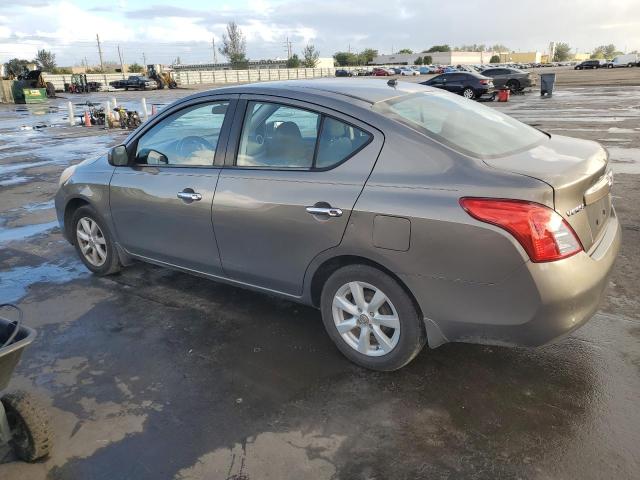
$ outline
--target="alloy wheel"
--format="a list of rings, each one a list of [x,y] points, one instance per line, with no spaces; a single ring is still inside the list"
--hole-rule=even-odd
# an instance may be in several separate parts
[[[337,290],[334,296],[332,308],[332,313],[335,326],[345,343],[358,352],[364,355],[374,357],[385,355],[391,352],[397,346],[400,336],[400,320],[396,309],[385,293],[371,284],[359,281],[354,281],[345,284]]]
[[[472,89],[468,88],[463,91],[463,95],[464,97],[469,99],[473,99],[475,95]]]
[[[95,220],[89,217],[83,217],[77,222],[76,235],[79,247],[85,259],[92,265],[96,267],[101,267],[105,262],[107,258],[107,251],[106,240],[102,231]]]

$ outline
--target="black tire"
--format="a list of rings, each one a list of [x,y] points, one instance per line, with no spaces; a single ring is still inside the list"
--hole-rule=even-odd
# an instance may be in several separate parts
[[[328,334],[342,354],[356,364],[369,369],[379,371],[393,371],[399,369],[409,363],[422,349],[426,342],[426,333],[424,324],[411,298],[403,288],[395,279],[383,272],[370,266],[358,264],[343,267],[334,272],[326,281],[322,291],[321,300],[321,308],[323,323]],[[354,281],[365,282],[382,290],[396,308],[400,322],[400,333],[398,341],[394,348],[387,354],[379,356],[368,356],[357,351],[346,343],[336,328],[333,318],[333,299],[339,289],[345,284]]]
[[[113,238],[105,223],[97,213],[93,207],[86,205],[77,209],[73,214],[70,227],[70,234],[79,257],[89,270],[96,275],[103,276],[114,274],[121,270],[121,263],[115,245]],[[86,217],[96,222],[105,240],[106,258],[103,264],[99,266],[93,265],[85,256],[81,249],[77,234],[78,222]]]
[[[128,91],[128,87],[125,87],[125,91]]]
[[[473,99],[477,98],[476,97],[476,94],[472,87],[465,87],[462,92],[462,96],[466,98]]]
[[[582,67],[575,67],[576,70],[582,70]]]
[[[50,434],[48,419],[45,410],[35,398],[25,392],[15,392],[3,396],[1,400],[4,407],[12,435],[10,443],[16,455],[23,461],[32,462],[39,460],[47,456],[50,452],[52,444]]]
[[[513,92],[517,92],[521,90],[522,89],[521,85],[519,81],[515,79],[511,79],[506,83],[506,87]]]
[[[613,65],[609,64],[607,67],[607,68],[612,69],[613,67]]]

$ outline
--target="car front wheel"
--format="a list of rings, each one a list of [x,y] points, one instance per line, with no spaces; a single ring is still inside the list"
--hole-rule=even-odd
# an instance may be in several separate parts
[[[380,371],[391,371],[399,369],[411,361],[420,351],[426,342],[426,335],[423,322],[412,300],[399,283],[390,276],[379,270],[366,265],[349,265],[338,270],[331,275],[325,284],[322,292],[321,303],[322,317],[326,330],[340,351],[351,361],[363,367]]]
[[[115,246],[110,233],[93,208],[87,205],[80,208],[74,213],[72,220],[74,240],[74,244],[77,252],[86,267],[95,274],[100,276],[109,275],[118,272],[121,268],[121,266]]]

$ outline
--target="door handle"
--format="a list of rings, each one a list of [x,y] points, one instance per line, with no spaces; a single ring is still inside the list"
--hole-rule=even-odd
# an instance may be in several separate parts
[[[307,212],[313,215],[325,215],[331,217],[340,217],[343,213],[341,209],[337,208],[327,207],[328,208],[320,207],[306,207]]]
[[[198,201],[202,199],[202,195],[200,193],[194,192],[193,192],[184,191],[176,193],[178,198],[183,200],[192,202],[193,201]]]

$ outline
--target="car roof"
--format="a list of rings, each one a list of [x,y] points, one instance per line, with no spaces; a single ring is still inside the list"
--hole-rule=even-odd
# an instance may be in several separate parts
[[[371,104],[418,92],[432,91],[427,87],[414,83],[397,81],[391,87],[385,80],[367,79],[320,78],[322,79],[263,82],[226,87],[206,92],[202,94],[224,92],[241,94],[246,93],[266,94],[271,95],[286,92],[329,94],[341,97],[340,100],[349,102],[351,99],[363,101]]]

